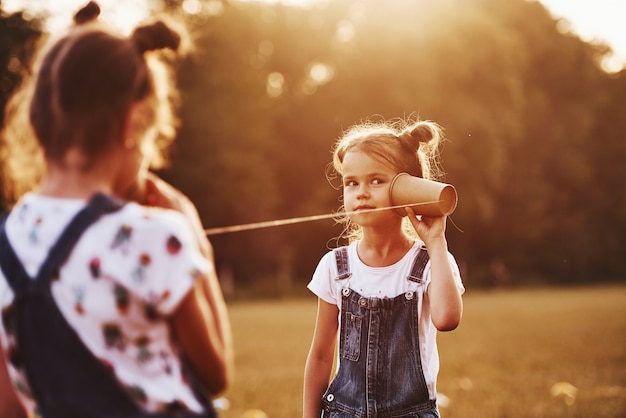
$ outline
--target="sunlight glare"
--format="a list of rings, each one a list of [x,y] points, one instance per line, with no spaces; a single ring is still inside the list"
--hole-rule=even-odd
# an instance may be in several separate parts
[[[273,72],[268,75],[266,85],[266,92],[268,96],[272,98],[276,98],[282,95],[284,90],[285,78],[281,73],[277,72]]]
[[[188,14],[195,15],[199,14],[202,10],[203,3],[199,0],[184,0],[181,6],[184,12]]]
[[[282,4],[290,6],[296,6],[305,8],[309,8],[315,5],[322,3],[323,0],[234,0],[242,3],[250,3],[254,2],[257,3],[278,4]]]
[[[335,39],[341,43],[346,43],[351,41],[355,36],[355,30],[354,25],[351,21],[347,20],[342,20],[338,25],[335,35]]]
[[[300,89],[304,94],[311,95],[315,94],[318,88],[319,87],[326,84],[334,78],[335,72],[334,68],[330,65],[320,62],[312,62],[309,68],[305,78],[300,87]]]
[[[334,69],[330,66],[326,64],[317,62],[311,65],[311,67],[309,71],[309,75],[312,80],[319,85],[327,84],[334,76]]]
[[[201,0],[183,0],[181,7],[185,13],[189,15],[193,15],[206,14],[212,16],[218,16],[223,14],[224,10],[224,3],[220,0],[209,0],[205,1]]]
[[[605,71],[612,72],[620,71],[626,64],[626,38],[623,27],[623,0],[538,0],[547,8],[554,17],[567,20],[559,22],[558,29],[563,32],[571,32],[576,34],[583,40],[587,42],[604,41],[613,49],[613,53],[605,57],[601,64]]]
[[[550,391],[552,396],[558,398],[562,398],[566,405],[570,406],[574,404],[576,397],[578,393],[578,389],[570,383],[566,382],[558,382],[552,386]]]
[[[86,4],[87,0],[64,0],[60,1],[38,0],[2,0],[2,9],[10,13],[22,10],[28,10],[31,16],[46,16],[46,28],[51,34],[56,35],[61,33],[71,26],[73,14]],[[101,0],[97,2],[101,9],[100,19],[113,28],[125,34],[129,34],[137,24],[148,17],[149,9],[149,0],[136,0],[131,2],[122,0]]]

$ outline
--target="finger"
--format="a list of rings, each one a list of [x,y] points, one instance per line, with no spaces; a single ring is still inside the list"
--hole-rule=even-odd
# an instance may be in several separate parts
[[[411,220],[416,219],[419,221],[422,219],[421,215],[417,215],[412,207],[409,206],[405,208],[405,209]]]

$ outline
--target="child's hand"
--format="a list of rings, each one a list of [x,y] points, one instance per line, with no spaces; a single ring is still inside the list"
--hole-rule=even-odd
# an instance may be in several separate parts
[[[416,215],[414,211],[411,207],[407,207],[406,210],[409,216],[409,218],[415,230],[428,249],[436,240],[445,240],[445,233],[447,216],[444,215],[436,217],[429,217],[420,215]]]

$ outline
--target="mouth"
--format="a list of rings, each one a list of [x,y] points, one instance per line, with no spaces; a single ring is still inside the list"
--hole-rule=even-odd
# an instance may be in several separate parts
[[[354,208],[354,211],[365,211],[375,209],[374,207],[366,205],[361,205]]]

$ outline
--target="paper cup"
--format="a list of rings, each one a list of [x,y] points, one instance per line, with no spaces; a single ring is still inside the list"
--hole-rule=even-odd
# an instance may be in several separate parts
[[[400,173],[393,180],[390,186],[389,193],[392,206],[410,205],[417,215],[434,216],[450,215],[456,208],[458,199],[456,190],[452,185],[424,179],[419,177],[412,176],[406,173]],[[401,216],[407,216],[405,207],[394,209],[395,213]]]

